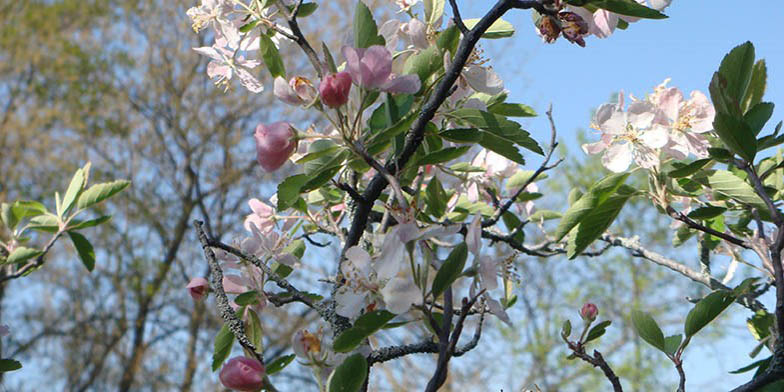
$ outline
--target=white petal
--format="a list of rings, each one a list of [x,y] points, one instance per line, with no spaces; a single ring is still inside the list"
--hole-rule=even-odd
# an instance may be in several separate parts
[[[411,306],[421,300],[421,292],[410,277],[395,277],[388,282],[380,292],[383,297],[389,311],[395,314],[401,314],[407,312]]]
[[[617,143],[609,147],[605,152],[602,159],[602,163],[607,169],[617,173],[623,172],[628,168],[632,161],[633,157],[631,145],[630,143]]]
[[[479,257],[480,252],[482,244],[481,239],[481,215],[477,215],[468,228],[467,233],[465,239],[467,247],[470,253],[472,253],[475,257]]]
[[[338,315],[351,319],[358,315],[365,305],[367,294],[365,291],[359,292],[355,292],[347,287],[340,288],[335,295],[336,306],[335,310]]]
[[[494,315],[509,326],[513,326],[511,320],[501,304],[497,301],[486,296],[486,302],[490,313]]]
[[[346,251],[346,258],[348,262],[343,264],[344,269],[347,268],[352,268],[359,272],[364,276],[369,275],[370,269],[370,256],[367,251],[357,246],[353,246]],[[341,271],[345,274],[349,272],[348,270]]]
[[[660,148],[667,144],[668,138],[668,134],[667,129],[659,125],[656,125],[651,129],[642,133],[639,137],[642,143],[648,147],[655,149]]]
[[[501,93],[503,90],[503,82],[497,74],[491,68],[487,68],[476,65],[465,67],[462,73],[465,79],[474,90],[491,95],[495,95]]]
[[[482,256],[479,261],[479,274],[481,278],[482,287],[488,291],[496,289],[498,287],[497,264],[494,259],[488,256]]]
[[[251,92],[256,93],[260,93],[263,89],[263,85],[249,72],[243,68],[238,67],[236,71],[242,85]]]

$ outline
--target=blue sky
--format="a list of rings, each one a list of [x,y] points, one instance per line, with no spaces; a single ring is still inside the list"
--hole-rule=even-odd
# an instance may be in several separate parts
[[[534,31],[529,12],[512,12],[505,17],[518,31],[512,39],[485,41],[481,45],[510,92],[509,101],[530,104],[542,115],[551,102],[561,139],[576,154],[583,154],[578,149],[575,136],[578,129],[588,129],[590,111],[608,100],[611,94],[620,90],[642,97],[666,78],[671,78],[670,86],[677,86],[687,95],[693,90],[700,90],[707,95],[709,81],[724,55],[733,47],[748,40],[754,43],[757,57],[766,59],[768,71],[768,84],[765,100],[777,103],[784,102],[784,46],[775,27],[780,25],[784,12],[770,1],[752,0],[741,2],[722,0],[676,0],[665,12],[671,18],[657,21],[645,20],[632,24],[627,31],[618,31],[608,39],[589,38],[585,49],[561,39],[553,45],[543,44]],[[739,308],[732,308],[735,312],[728,336],[716,345],[706,346],[697,339],[687,352],[685,367],[688,382],[687,389],[720,390],[739,385],[749,379],[750,373],[735,376],[726,373],[751,362],[747,354],[752,349],[753,341],[745,330],[745,317],[749,316]],[[523,122],[535,138],[543,143],[548,139],[549,125],[543,116]],[[465,1],[462,11],[464,18],[480,17],[492,2]],[[771,120],[763,133],[769,133],[778,121],[784,119],[784,109],[777,107]]]

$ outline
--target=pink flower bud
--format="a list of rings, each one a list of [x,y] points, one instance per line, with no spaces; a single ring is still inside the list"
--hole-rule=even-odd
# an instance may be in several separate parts
[[[256,359],[240,356],[229,360],[220,371],[219,376],[221,382],[225,387],[239,391],[248,392],[254,392],[260,390],[264,384],[264,380],[265,370],[263,365]]]
[[[204,297],[209,290],[209,283],[205,278],[197,277],[192,279],[186,287],[188,289],[191,296],[194,300],[199,301]]]
[[[587,321],[594,321],[598,314],[598,309],[596,305],[591,303],[587,303],[583,305],[580,311],[580,314],[583,319]]]
[[[344,71],[334,74],[326,75],[319,86],[319,92],[322,102],[327,106],[333,108],[339,107],[343,105],[348,101],[349,93],[351,88],[352,82],[351,76],[348,72]]]
[[[265,171],[270,172],[274,171],[281,167],[295,151],[297,146],[297,142],[291,124],[284,122],[278,122],[270,124],[259,124],[256,129],[254,135],[256,142],[257,158],[258,162]]]

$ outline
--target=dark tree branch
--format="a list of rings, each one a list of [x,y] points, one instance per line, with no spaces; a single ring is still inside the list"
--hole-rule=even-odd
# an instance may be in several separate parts
[[[449,3],[452,9],[453,13],[453,19],[459,31],[465,36],[469,31],[469,30],[464,23],[461,17],[458,6],[456,0],[449,0]]]
[[[583,346],[572,345],[575,343],[571,342],[569,344],[572,349],[575,356],[592,365],[592,366],[600,368],[603,372],[606,378],[611,382],[614,392],[623,392],[622,386],[618,377],[609,365],[604,359],[601,353],[597,350],[593,350],[593,356],[588,355],[584,350]]]
[[[693,220],[681,212],[676,210],[669,206],[667,208],[667,212],[672,218],[684,223],[689,227],[720,238],[728,242],[746,249],[752,249],[746,242],[731,235],[717,231],[717,230],[705,226]]]
[[[292,32],[290,35],[286,34],[287,38],[291,39],[299,45],[312,64],[320,80],[323,76],[324,67],[315,51],[304,36],[299,26],[296,18],[302,1],[299,1],[293,10],[293,12],[290,12],[282,0],[277,0],[276,4],[287,20],[288,25]]]

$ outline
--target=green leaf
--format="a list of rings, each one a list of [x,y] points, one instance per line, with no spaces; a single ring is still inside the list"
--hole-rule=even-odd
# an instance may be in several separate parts
[[[512,161],[522,165],[525,164],[525,160],[517,148],[508,140],[488,132],[482,132],[479,144],[483,147],[496,153]]]
[[[302,3],[299,8],[298,13],[296,16],[299,18],[303,18],[308,16],[314,13],[318,7],[318,4],[310,2],[308,3]],[[295,6],[288,6],[289,10],[293,11],[294,7]]]
[[[719,68],[719,73],[726,81],[726,91],[729,97],[737,104],[745,101],[747,90],[751,80],[755,57],[755,50],[753,44],[747,41],[731,50],[723,59]]]
[[[507,21],[502,19],[496,20],[482,36],[482,38],[491,39],[496,39],[509,37],[513,36],[515,30],[513,25]],[[464,22],[465,26],[469,29],[473,29],[476,24],[481,20],[479,19],[465,19]]]
[[[735,298],[731,292],[723,290],[718,290],[709,294],[698,302],[695,306],[689,313],[686,318],[684,329],[685,335],[689,337],[693,336],[714,319],[722,312],[733,302]]]
[[[760,102],[751,108],[744,116],[744,121],[749,127],[751,129],[755,136],[759,135],[764,126],[771,117],[774,109],[774,104],[769,102]]]
[[[22,364],[18,361],[13,359],[9,359],[8,358],[4,359],[0,359],[0,372],[8,372],[17,370],[22,368]]]
[[[759,197],[751,186],[742,179],[731,172],[722,170],[717,170],[711,174],[703,176],[697,176],[693,177],[694,180],[724,196],[735,200],[743,204],[751,206],[762,212],[768,212],[767,207],[763,200]]]
[[[339,352],[347,352],[351,351],[361,344],[363,340],[370,336],[379,330],[388,322],[395,317],[395,314],[385,310],[378,310],[366,313],[359,317],[354,324],[354,326],[344,331],[334,340],[333,347],[334,351]]]
[[[309,152],[304,156],[296,161],[296,164],[303,164],[320,158],[329,157],[331,158],[341,147],[328,140],[317,140],[310,144],[308,148]],[[326,145],[327,143],[318,143],[320,142],[329,142],[330,145],[322,147],[317,147],[322,144]],[[308,168],[306,165],[305,171],[308,172]]]
[[[12,231],[14,230],[19,221],[19,219],[15,214],[11,204],[7,203],[2,203],[0,206],[0,220]]]
[[[257,313],[253,309],[247,308],[247,318],[245,326],[248,338],[253,345],[259,350],[262,345],[263,333],[263,328],[259,317]]]
[[[371,12],[367,6],[361,0],[357,2],[353,23],[354,39],[354,48],[367,48],[373,45],[384,45],[384,41],[383,37],[379,36],[376,23]]]
[[[535,222],[544,221],[562,218],[563,215],[559,212],[550,210],[538,210],[529,216],[528,220]]]
[[[567,339],[570,335],[572,331],[572,328],[570,320],[566,319],[568,320],[565,320],[562,326],[561,332],[561,336],[565,339]]]
[[[695,173],[711,161],[711,159],[707,158],[703,159],[697,160],[688,164],[677,168],[673,170],[668,172],[667,175],[672,178],[681,178],[689,176]]]
[[[430,164],[436,164],[448,162],[458,158],[467,152],[472,147],[468,146],[462,146],[458,147],[449,147],[436,151],[429,153],[417,161],[417,165],[420,166]]]
[[[590,5],[622,15],[651,19],[663,19],[668,17],[666,15],[656,10],[640,4],[633,0],[596,0],[590,2]]]
[[[223,324],[223,325],[215,337],[214,345],[214,349],[212,361],[212,372],[218,370],[229,355],[234,341],[234,336],[229,328],[228,324]]]
[[[236,297],[234,301],[236,304],[241,306],[254,305],[259,303],[258,294],[257,290],[251,290],[240,294]]]
[[[112,182],[102,183],[93,185],[79,195],[77,203],[77,209],[85,209],[101,202],[109,198],[123,190],[131,184],[131,182],[126,180],[117,180]]]
[[[3,264],[12,264],[22,262],[27,260],[38,256],[42,254],[43,252],[39,250],[20,246],[14,249],[9,255]]]
[[[460,39],[460,33],[456,25],[452,25],[439,33],[436,42],[437,47],[444,51],[448,51],[452,56],[455,53]]]
[[[403,70],[403,74],[416,74],[419,78],[421,82],[420,92],[424,88],[429,78],[443,67],[443,54],[437,46],[430,46],[430,47],[414,55],[407,58],[404,64]]]
[[[479,143],[482,139],[483,132],[475,128],[456,128],[454,129],[444,130],[439,133],[439,136],[449,141],[460,143]]]
[[[59,229],[60,222],[58,217],[51,213],[47,213],[47,214],[36,216],[31,219],[27,228],[28,229],[52,233],[56,233]]]
[[[584,195],[570,205],[569,209],[565,213],[554,234],[555,240],[559,241],[584,219],[586,216],[600,204],[609,198],[625,181],[630,173],[616,173],[608,176],[595,183]]]
[[[436,24],[440,19],[443,16],[445,4],[445,0],[424,0],[425,16],[424,21],[429,25],[433,27],[437,30],[438,26]]]
[[[507,230],[511,233],[515,228],[519,227],[522,223],[518,217],[510,211],[506,211],[502,216],[503,221],[507,228]],[[512,239],[518,243],[522,243],[525,238],[525,233],[523,230],[519,230]]]
[[[711,219],[723,214],[727,209],[723,207],[715,206],[707,206],[705,207],[700,207],[688,213],[688,217],[693,219],[702,220]]]
[[[606,328],[611,324],[611,320],[606,320],[595,325],[590,329],[583,343],[587,343],[597,339],[603,335],[606,331]]]
[[[285,66],[277,48],[269,36],[265,34],[260,34],[259,36],[260,54],[271,74],[273,78],[279,77],[284,78],[286,77]]]
[[[775,318],[773,314],[769,313],[764,310],[761,310],[756,312],[753,316],[747,319],[747,327],[754,338],[758,341],[763,340],[771,334],[771,330],[775,322]]]
[[[241,33],[246,33],[252,30],[259,22],[260,21],[256,20],[251,22],[250,22],[243,25],[238,29]]]
[[[10,208],[16,218],[20,220],[29,217],[33,217],[48,213],[44,205],[36,201],[30,201],[20,200],[13,203]]]
[[[450,113],[450,115],[479,128],[543,156],[544,152],[535,140],[531,138],[529,133],[521,128],[520,124],[510,120],[503,116],[496,114],[475,109],[465,108]]]
[[[282,253],[289,253],[300,259],[304,256],[304,253],[306,249],[306,245],[303,239],[299,239],[291,242],[283,249]]]
[[[373,136],[368,144],[367,150],[369,154],[374,155],[382,151],[387,146],[391,139],[409,130],[416,117],[417,116],[409,115],[399,121],[394,125],[384,130]]]
[[[665,348],[664,352],[668,354],[673,355],[679,347],[681,343],[682,339],[682,334],[677,334],[675,335],[669,336],[665,338],[665,342],[664,346]]]
[[[63,197],[62,206],[62,213],[64,214],[68,212],[77,198],[79,194],[85,187],[88,173],[89,173],[90,163],[88,162],[83,169],[82,167],[76,171]]]
[[[111,220],[111,216],[104,215],[97,218],[85,221],[81,221],[75,220],[71,221],[71,224],[66,228],[69,230],[79,230],[87,228],[96,226],[102,224]]]
[[[309,178],[306,174],[298,174],[285,179],[277,186],[277,194],[278,198],[277,203],[277,207],[278,211],[283,211],[289,208],[295,204],[299,196],[302,187],[308,182]]]
[[[664,335],[655,320],[647,313],[637,310],[632,310],[632,321],[635,329],[640,337],[648,343],[661,351],[666,352]]]
[[[747,161],[752,162],[757,151],[757,142],[753,130],[744,122],[730,115],[719,112],[715,116],[713,124],[715,130],[721,140],[730,150],[743,158]]]
[[[82,235],[77,232],[72,231],[68,231],[68,235],[72,241],[83,264],[91,273],[94,268],[95,264],[95,253],[92,244]]]
[[[589,245],[603,234],[608,229],[620,212],[628,199],[636,193],[636,190],[623,184],[619,191],[591,210],[582,218],[577,226],[573,229],[567,244],[567,255],[570,260],[580,255]]]
[[[437,218],[441,217],[445,214],[447,206],[447,201],[448,199],[445,191],[440,181],[434,176],[427,185],[425,191],[425,200],[428,213]]]
[[[527,105],[515,103],[505,103],[502,102],[491,105],[488,109],[491,113],[493,113],[509,117],[534,117],[538,115],[534,109]]]
[[[746,96],[746,98],[743,103],[743,110],[745,111],[761,102],[762,98],[764,95],[766,88],[767,71],[764,59],[761,59],[756,62],[752,69],[752,75]]]
[[[281,371],[287,366],[296,358],[296,354],[290,354],[283,356],[279,357],[270,362],[266,367],[266,375],[272,375]]]
[[[772,359],[772,355],[771,357],[756,361],[750,364],[733,371],[728,372],[731,374],[739,374],[747,372],[751,370],[753,370],[763,365],[767,365],[770,361]]]
[[[439,269],[433,281],[431,290],[434,298],[438,298],[461,274],[465,265],[468,253],[467,244],[464,242],[459,244],[452,250],[444,263]]]
[[[356,392],[360,390],[367,376],[368,370],[368,366],[367,361],[362,354],[357,353],[346,358],[332,373],[329,378],[327,392]]]
[[[322,50],[324,54],[325,59],[330,72],[333,73],[337,73],[337,67],[335,63],[334,58],[331,53],[326,43],[322,41]]]

